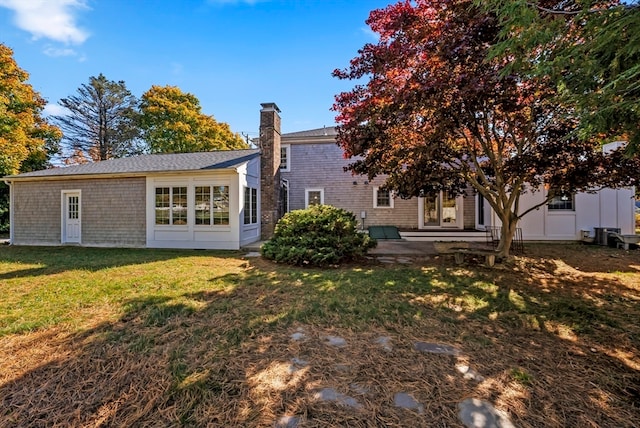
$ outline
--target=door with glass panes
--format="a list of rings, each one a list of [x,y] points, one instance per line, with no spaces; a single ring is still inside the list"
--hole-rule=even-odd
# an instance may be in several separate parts
[[[462,207],[463,200],[461,196],[450,195],[448,192],[439,192],[419,198],[419,225],[421,229],[436,228],[463,228]]]

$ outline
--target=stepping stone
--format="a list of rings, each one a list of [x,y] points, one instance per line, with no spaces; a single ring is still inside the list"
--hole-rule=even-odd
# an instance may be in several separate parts
[[[251,258],[261,257],[260,256],[262,255],[258,252],[249,252],[245,254],[244,257]]]
[[[416,342],[414,345],[414,349],[421,352],[428,353],[439,354],[458,356],[461,352],[456,348],[452,346],[443,344],[430,343],[424,342]]]
[[[424,414],[424,406],[420,403],[415,400],[409,393],[400,392],[395,394],[394,399],[394,403],[396,407],[398,407],[416,411],[420,414]]]
[[[298,328],[295,333],[294,332],[291,336],[291,339],[295,341],[299,341],[305,338],[306,336],[303,329],[302,328]]]
[[[336,347],[342,347],[346,346],[346,340],[340,337],[336,336],[326,336],[325,339],[329,345]]]
[[[386,351],[392,351],[391,338],[392,337],[386,336],[379,336],[375,341],[375,343],[379,345],[380,347]]]
[[[396,262],[395,258],[389,257],[379,257],[378,260],[379,262],[388,264],[392,264]]]
[[[397,261],[398,263],[403,264],[412,264],[412,260],[405,258],[398,258]]]
[[[277,420],[274,425],[274,428],[295,428],[299,427],[300,421],[300,417],[296,416],[283,416]]]
[[[295,357],[291,359],[291,363],[292,363],[289,367],[289,373],[292,374],[305,367],[310,363],[308,361],[304,360]]]
[[[474,380],[478,382],[480,382],[484,381],[484,377],[468,366],[466,365],[459,364],[455,366],[457,367],[456,368],[459,372],[463,374],[464,379],[470,380]]]
[[[458,416],[461,422],[468,428],[514,428],[514,426],[505,413],[496,409],[489,403],[480,399],[469,398],[458,404],[459,411]]]
[[[324,388],[315,392],[314,397],[317,400],[328,402],[336,402],[336,403],[355,408],[359,408],[363,406],[353,397],[347,396],[338,392],[332,388]]]

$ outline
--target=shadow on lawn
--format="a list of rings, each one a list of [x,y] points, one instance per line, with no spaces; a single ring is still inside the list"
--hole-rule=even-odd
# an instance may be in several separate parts
[[[196,256],[209,257],[213,255],[224,256],[238,254],[238,252],[220,251],[145,249],[99,248],[70,246],[48,247],[0,246],[0,263],[18,263],[22,265],[34,265],[38,267],[28,267],[3,273],[0,273],[0,280],[51,275],[73,270],[79,270],[93,272],[103,269],[163,261],[186,256]]]
[[[308,426],[458,426],[456,404],[468,396],[486,399],[509,412],[516,427],[631,426],[640,418],[638,356],[640,352],[637,301],[625,296],[616,280],[558,276],[555,265],[540,261],[534,271],[469,270],[437,267],[384,269],[376,267],[325,270],[283,268],[256,259],[243,273],[210,278],[210,283],[225,287],[170,298],[154,296],[128,300],[119,320],[103,323],[85,332],[68,334],[54,329],[0,340],[0,352],[12,359],[7,368],[31,367],[0,386],[0,425],[132,426],[271,426],[284,414],[300,415]],[[415,339],[451,344],[461,349],[463,361],[486,378],[480,383],[463,378],[453,357],[420,354],[412,349]],[[327,386],[356,397],[363,407],[357,409],[312,400],[314,389]],[[424,415],[392,406],[394,392],[409,392],[426,406]],[[321,338],[328,333],[347,338],[346,348],[328,348]],[[379,334],[392,336],[395,351],[388,352],[371,345]],[[297,343],[289,336],[301,327],[308,338]],[[292,369],[294,356],[309,363]],[[353,385],[364,386],[367,392],[358,394]],[[607,290],[593,297],[588,290]]]

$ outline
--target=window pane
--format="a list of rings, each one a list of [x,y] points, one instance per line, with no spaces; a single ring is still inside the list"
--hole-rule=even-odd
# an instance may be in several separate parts
[[[211,203],[210,205],[211,197],[211,186],[199,186],[195,188],[195,225],[211,225]]]
[[[160,188],[156,188],[155,201],[155,224],[170,224],[170,217],[169,213],[170,205],[170,188],[166,187],[162,187]]]
[[[215,186],[213,189],[213,225],[229,225],[229,186]]]
[[[173,187],[172,204],[172,224],[177,225],[183,225],[187,223],[187,187]]]
[[[573,195],[569,194],[563,194],[554,197],[548,204],[548,210],[566,210],[570,211],[574,210]]]
[[[309,206],[316,205],[320,205],[321,203],[321,192],[319,191],[309,191],[308,194],[308,204]]]
[[[243,219],[244,224],[250,224],[251,222],[251,189],[247,187],[245,187],[244,192],[244,221]]]
[[[72,196],[68,198],[68,218],[73,220],[77,220],[79,217],[79,197],[75,196]]]
[[[280,154],[280,169],[282,170],[286,170],[288,165],[287,150],[287,148],[285,147],[281,147]]]
[[[388,190],[382,190],[378,189],[377,191],[376,204],[377,207],[389,207],[391,206],[391,202],[390,193]]]
[[[253,188],[251,190],[251,223],[253,224],[257,223],[257,213],[258,209],[257,194],[257,189]]]

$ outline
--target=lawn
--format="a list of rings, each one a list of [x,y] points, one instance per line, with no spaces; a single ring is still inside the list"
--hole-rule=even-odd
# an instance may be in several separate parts
[[[180,426],[271,427],[284,416],[297,416],[301,426],[406,427],[460,426],[457,404],[467,398],[483,399],[508,414],[516,427],[633,427],[640,419],[640,250],[625,251],[595,246],[547,245],[530,247],[506,267],[458,266],[442,258],[427,259],[411,265],[392,267],[371,262],[323,270],[290,268],[232,252],[113,249],[0,247],[0,426]],[[419,353],[413,348],[417,341],[445,344],[461,350],[458,356]],[[327,387],[357,400],[358,407],[317,399],[317,391]],[[394,393],[407,392],[424,406],[420,411],[394,407]],[[464,365],[480,375],[471,380],[460,372]],[[341,348],[326,343],[332,336],[346,340]],[[386,337],[388,348],[377,342]]]

